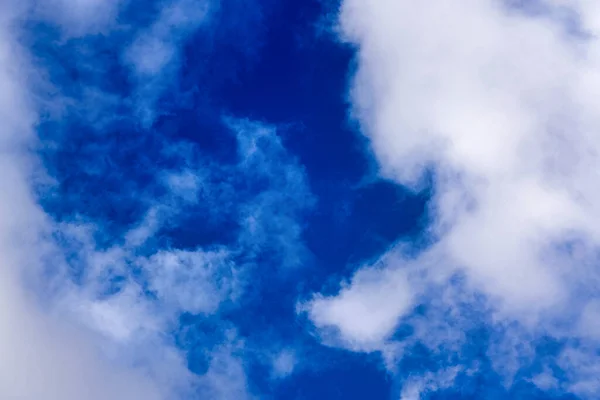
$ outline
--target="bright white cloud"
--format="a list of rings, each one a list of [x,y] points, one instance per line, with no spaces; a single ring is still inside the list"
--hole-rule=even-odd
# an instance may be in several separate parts
[[[310,318],[317,327],[322,329],[333,328],[338,331],[332,334],[332,340],[339,340],[343,345],[363,351],[381,350],[380,346],[385,339],[394,332],[400,317],[410,310],[413,303],[413,292],[404,273],[396,270],[383,270],[372,268],[360,270],[353,278],[351,282],[343,287],[338,295],[333,297],[318,296],[307,305]]]
[[[465,273],[469,290],[484,293],[500,319],[515,321],[534,330],[541,325],[550,330],[550,321],[570,314],[599,294],[594,290],[600,271],[592,266],[600,240],[600,192],[596,183],[600,175],[600,122],[595,101],[600,94],[600,9],[595,1],[543,1],[542,13],[532,14],[501,1],[489,0],[364,1],[344,0],[339,18],[342,37],[359,46],[357,70],[350,90],[354,114],[369,138],[384,175],[408,187],[419,188],[426,170],[435,170],[431,210],[434,220],[431,231],[436,243],[407,268],[429,278],[409,281],[417,293],[431,280],[439,282],[454,274]],[[401,269],[384,269],[366,291],[359,271],[350,287],[343,287],[337,297],[313,300],[311,318],[318,327],[335,325],[343,338],[385,340],[406,311],[406,298],[394,299],[399,291],[389,287],[408,272]],[[568,333],[578,337],[592,335],[597,344],[600,339],[592,316],[597,306],[585,306],[580,326]],[[394,306],[375,300],[387,292]],[[580,21],[566,20],[567,11],[578,17]],[[578,252],[568,250],[576,241]],[[570,367],[576,369],[582,366],[574,362]]]

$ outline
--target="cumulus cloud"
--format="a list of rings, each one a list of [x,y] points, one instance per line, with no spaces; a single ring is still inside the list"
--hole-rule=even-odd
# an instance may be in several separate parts
[[[413,305],[413,292],[403,271],[371,268],[362,269],[356,273],[350,282],[344,286],[336,296],[318,296],[312,301],[308,310],[309,315],[316,327],[321,328],[335,327],[344,346],[365,351],[381,350],[381,345],[394,331],[399,321],[399,317],[409,311]]]
[[[452,277],[465,276],[467,292],[485,296],[485,310],[494,321],[511,321],[534,335],[544,330],[557,337],[585,337],[597,346],[599,339],[593,319],[596,299],[598,228],[600,193],[596,188],[600,163],[599,123],[595,100],[600,92],[598,26],[598,7],[594,1],[543,1],[531,8],[494,0],[430,1],[378,1],[344,0],[340,9],[339,26],[342,38],[358,46],[358,65],[350,90],[354,116],[367,136],[385,177],[419,191],[426,183],[426,176],[433,176],[430,236],[433,244],[403,269],[385,268],[366,287],[360,270],[349,286],[343,286],[338,295],[325,301],[319,296],[306,306],[317,327],[334,327],[342,338],[372,338],[381,344],[387,341],[397,321],[409,318],[412,310],[392,283],[407,275],[414,277],[405,286],[423,295],[419,300],[426,303],[437,294],[424,292],[430,283],[452,285]],[[600,365],[600,360],[592,356],[584,362],[571,362],[568,367],[575,390],[592,394],[595,383],[587,378],[590,365]],[[566,333],[556,325],[567,318],[581,321]],[[507,325],[504,336],[511,336],[511,325]]]

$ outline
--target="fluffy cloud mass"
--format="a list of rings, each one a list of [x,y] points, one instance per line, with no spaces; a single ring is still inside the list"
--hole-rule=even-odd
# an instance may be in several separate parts
[[[368,136],[384,177],[417,190],[433,183],[427,248],[410,257],[404,245],[390,251],[389,260],[374,273],[372,267],[360,271],[334,296],[318,296],[305,306],[316,327],[337,332],[337,345],[368,350],[394,348],[392,358],[404,357],[409,342],[431,343],[430,348],[460,346],[461,338],[443,336],[433,328],[439,319],[467,333],[466,312],[483,311],[491,331],[500,332],[488,352],[508,382],[516,371],[531,365],[532,359],[506,355],[512,344],[546,335],[566,342],[556,366],[570,377],[561,389],[590,397],[600,389],[600,380],[592,376],[600,361],[590,350],[600,344],[593,320],[597,319],[597,299],[600,192],[597,188],[600,168],[600,121],[595,103],[600,93],[599,9],[595,1],[542,1],[529,4],[491,0],[431,1],[343,1],[338,21],[342,38],[358,46],[358,66],[350,91],[354,116]],[[405,323],[415,328],[411,337],[398,341],[392,334]],[[422,321],[412,313],[419,304],[428,306],[427,319]],[[432,376],[427,374],[428,390],[432,390]],[[419,398],[413,393],[402,398]]]

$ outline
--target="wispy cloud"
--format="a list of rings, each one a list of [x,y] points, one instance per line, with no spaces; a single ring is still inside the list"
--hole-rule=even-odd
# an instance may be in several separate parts
[[[137,89],[134,95],[136,99],[138,116],[144,124],[151,124],[155,117],[154,103],[160,95],[163,90],[172,85],[179,67],[181,42],[191,33],[204,23],[209,16],[210,8],[214,2],[204,1],[176,0],[163,7],[151,26],[139,33],[124,52],[124,59],[130,67],[137,85]]]
[[[280,227],[279,220],[284,219],[290,224],[296,224],[296,213],[311,204],[309,190],[305,184],[302,170],[286,155],[273,127],[242,121],[235,128],[240,142],[240,159],[235,165],[211,165],[208,169],[187,161],[180,172],[158,169],[153,172],[164,191],[162,196],[140,198],[137,207],[146,208],[141,218],[120,236],[98,241],[96,237],[104,238],[109,234],[102,220],[86,218],[83,214],[55,225],[60,247],[52,273],[56,276],[58,288],[55,301],[66,312],[95,332],[101,333],[113,348],[139,348],[128,356],[135,362],[144,361],[154,380],[161,382],[160,375],[166,368],[173,376],[178,369],[186,379],[177,381],[177,387],[202,387],[220,398],[239,398],[246,385],[239,376],[245,371],[239,354],[235,357],[216,350],[214,364],[210,362],[208,372],[201,376],[192,376],[185,370],[183,356],[164,336],[176,329],[178,317],[185,313],[206,317],[216,315],[224,303],[230,306],[244,307],[237,303],[257,266],[257,261],[269,257],[282,271],[303,252],[299,227]],[[172,228],[185,221],[185,211],[207,206],[210,214],[229,213],[240,219],[238,239],[226,244],[214,244],[189,249],[156,242],[165,228]],[[244,141],[262,138],[253,151],[257,159],[249,163]],[[229,176],[217,185],[229,185],[239,191],[212,190],[212,185],[225,176]],[[169,355],[167,362],[160,353],[148,352],[151,345],[158,346]],[[287,196],[298,196],[293,205],[279,199],[285,189]],[[274,173],[276,165],[292,177],[282,177]],[[261,216],[248,224],[248,214]],[[263,208],[277,206],[277,214]],[[66,272],[55,275],[61,264]],[[233,386],[227,379],[242,380]],[[167,381],[160,387],[171,387]],[[279,236],[274,246],[273,236]]]
[[[162,2],[155,19],[141,30],[129,28],[119,13],[132,2],[60,1],[20,4],[4,1],[0,21],[0,80],[4,91],[0,97],[2,171],[0,198],[1,295],[0,327],[0,397],[28,399],[163,399],[188,398],[194,392],[216,399],[251,398],[243,358],[245,346],[234,329],[218,332],[206,344],[207,370],[197,375],[190,370],[185,349],[173,337],[182,315],[217,319],[222,306],[237,307],[248,279],[260,258],[270,257],[283,270],[303,256],[299,217],[313,202],[303,169],[284,147],[275,126],[230,118],[223,124],[239,149],[238,157],[230,164],[211,160],[190,142],[165,136],[151,127],[155,113],[155,102],[166,87],[176,79],[181,43],[204,22],[209,3],[184,1]],[[233,219],[233,239],[207,244],[182,245],[167,231],[180,229],[190,214],[207,214],[206,224],[223,219]],[[114,84],[104,68],[127,69],[134,86]],[[19,22],[29,18],[44,24],[34,41]],[[289,373],[293,362],[282,357],[278,364],[281,374]],[[136,127],[126,134],[120,130],[123,126]],[[35,55],[23,43],[43,52]]]
[[[56,23],[67,37],[80,37],[89,34],[98,34],[104,33],[114,27],[120,8],[126,4],[128,0],[75,0],[71,1],[67,0],[50,0],[42,2],[31,2],[34,14],[52,23]]]

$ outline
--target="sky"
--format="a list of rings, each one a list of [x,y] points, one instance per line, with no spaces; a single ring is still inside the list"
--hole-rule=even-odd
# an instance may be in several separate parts
[[[596,111],[600,90],[600,2],[589,0],[4,0],[0,2],[0,376],[0,398],[20,400],[223,400],[390,399],[394,400],[597,399],[600,388],[600,116]]]

